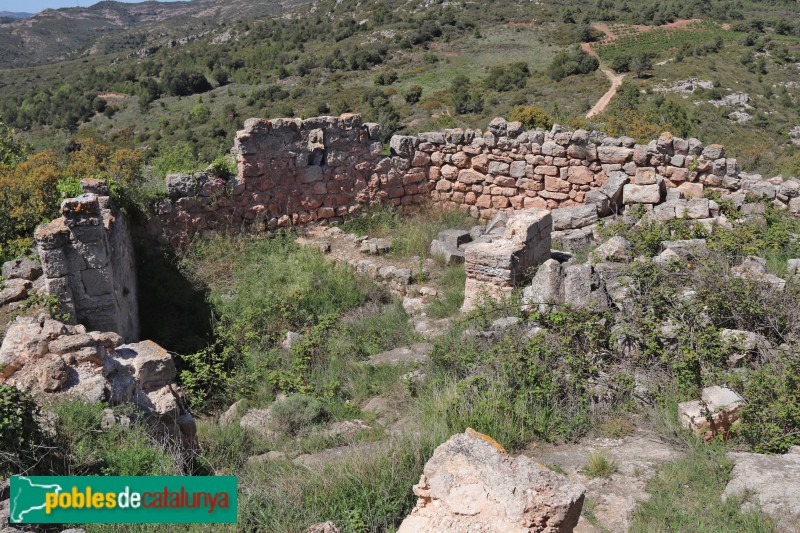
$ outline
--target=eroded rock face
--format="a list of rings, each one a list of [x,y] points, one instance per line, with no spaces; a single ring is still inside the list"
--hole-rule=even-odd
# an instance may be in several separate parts
[[[196,430],[193,417],[185,408],[180,388],[175,384],[176,372],[174,361],[168,352],[152,341],[123,345],[123,338],[115,333],[88,332],[83,325],[70,325],[46,318],[19,317],[9,329],[0,347],[0,382],[15,386],[34,395],[66,395],[80,397],[90,402],[108,401],[111,405],[133,403],[162,424],[162,428],[169,434],[187,444],[194,443]]]
[[[456,435],[437,448],[433,456],[426,464],[419,484],[413,488],[418,499],[416,507],[400,526],[398,533],[527,532],[546,532],[550,533],[572,531],[578,522],[584,498],[585,488],[523,456],[511,457],[489,437],[468,430],[464,433]]]

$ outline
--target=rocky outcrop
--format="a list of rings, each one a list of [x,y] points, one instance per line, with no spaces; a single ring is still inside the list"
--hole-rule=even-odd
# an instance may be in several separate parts
[[[578,522],[584,499],[584,486],[566,479],[524,456],[511,457],[491,438],[468,429],[465,433],[456,435],[437,448],[425,467],[419,483],[412,488],[418,499],[416,506],[400,527],[397,533],[460,533],[468,531],[485,533],[526,532],[546,532],[551,533],[572,531]]]
[[[748,498],[753,503],[745,504],[748,508],[756,507],[775,521],[779,532],[791,532],[800,531],[800,447],[794,446],[786,455],[765,455],[753,453],[730,453],[726,456],[735,463],[730,480],[723,494],[723,499],[735,496]]]
[[[61,217],[36,229],[35,238],[44,273],[46,292],[58,298],[62,313],[68,315],[70,324],[83,324],[91,330],[116,332],[129,342],[139,340],[139,324],[136,274],[131,236],[125,216],[116,209],[108,194],[107,185],[97,180],[83,180],[82,186],[86,192],[79,197],[63,200],[61,207]]]
[[[195,438],[195,421],[185,407],[180,389],[176,384],[176,370],[173,358],[167,351],[151,341],[126,344],[118,333],[89,331],[82,325],[70,325],[43,317],[37,318],[19,317],[9,329],[0,348],[0,383],[6,383],[37,396],[78,397],[90,402],[105,401],[112,405],[127,403],[137,405],[145,414],[154,418],[169,435],[191,445]]]

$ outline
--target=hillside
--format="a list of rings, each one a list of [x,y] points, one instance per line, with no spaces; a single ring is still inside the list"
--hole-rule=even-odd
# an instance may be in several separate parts
[[[0,115],[38,147],[63,145],[75,131],[115,138],[157,156],[162,146],[181,146],[209,161],[230,146],[233,134],[247,116],[309,116],[325,113],[358,112],[384,125],[385,132],[416,132],[443,127],[479,127],[496,114],[509,116],[516,106],[537,105],[552,121],[644,138],[664,130],[725,142],[750,171],[797,173],[794,139],[800,119],[796,89],[800,84],[798,24],[791,14],[795,1],[748,2],[735,9],[725,0],[686,6],[652,2],[642,12],[610,9],[607,3],[523,4],[504,1],[489,5],[468,4],[462,9],[414,1],[392,2],[319,1],[310,6],[269,5],[287,12],[280,19],[262,15],[265,6],[253,2],[221,3],[206,1],[176,4],[115,4],[106,2],[84,20],[102,20],[104,35],[80,58],[32,68],[6,69],[0,77]],[[554,57],[581,44],[601,60],[606,71],[619,70],[624,82],[604,113],[585,118],[610,85],[599,70],[556,72],[551,69]],[[194,75],[197,87],[176,87],[176,75]],[[59,10],[46,17],[74,16],[85,11]],[[572,56],[561,54],[559,62],[574,70]],[[643,12],[650,13],[649,25],[641,25]],[[630,68],[633,54],[640,68]]]
[[[286,7],[302,2],[284,1],[257,2],[250,0],[223,1],[219,0],[201,0],[174,2],[121,3],[108,0],[83,8],[48,9],[31,16],[11,17],[18,20],[0,25],[0,67],[19,67],[60,61],[79,56],[164,44],[166,40],[183,38],[196,33],[207,32],[223,23],[281,13]]]
[[[110,476],[144,476],[159,496],[202,482],[209,498],[192,495],[194,510],[215,523],[171,524],[176,506],[142,506],[143,524],[73,524],[89,533],[197,532],[424,533],[579,531],[773,533],[800,530],[800,23],[797,0],[558,0],[554,2],[409,0],[196,1],[173,3],[102,3],[91,8],[59,10],[1,24],[0,125],[0,532],[68,531],[69,523],[15,528],[14,517],[81,522],[77,488],[29,485],[45,503],[25,508],[20,475],[79,475],[90,484]]]

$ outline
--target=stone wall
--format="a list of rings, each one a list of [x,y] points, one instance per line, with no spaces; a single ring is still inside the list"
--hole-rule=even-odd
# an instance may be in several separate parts
[[[322,220],[339,219],[361,205],[384,201],[405,205],[417,204],[426,198],[431,189],[422,186],[429,178],[423,169],[409,171],[409,160],[401,157],[383,157],[380,128],[377,124],[363,123],[359,115],[343,115],[339,117],[322,117],[307,119],[246,120],[244,129],[237,134],[233,151],[238,156],[238,176],[227,182],[206,173],[166,176],[170,200],[157,204],[153,230],[167,237],[173,246],[181,244],[195,234],[223,228],[239,229],[248,227],[257,232]]]
[[[139,322],[135,265],[130,231],[125,216],[113,206],[105,183],[97,180],[85,180],[81,183],[84,193],[80,197],[65,200],[61,206],[62,217],[36,228],[35,238],[44,273],[46,290],[60,300],[61,312],[69,314],[69,323],[84,325],[91,330],[116,332],[127,342],[139,340]]]
[[[592,196],[610,180],[625,180],[628,201],[653,205],[663,202],[669,189],[680,189],[686,198],[701,195],[703,186],[731,190],[739,189],[739,169],[735,159],[725,157],[725,149],[719,145],[704,146],[698,139],[681,140],[667,133],[647,144],[637,144],[633,138],[611,138],[599,132],[565,131],[557,125],[551,131],[525,130],[520,123],[494,119],[487,131],[455,129],[391,138],[391,155],[382,156],[379,125],[363,123],[358,115],[306,119],[248,120],[237,136],[233,151],[238,156],[238,175],[228,182],[205,173],[167,176],[170,199],[159,203],[152,229],[178,246],[196,233],[223,228],[263,231],[317,221],[336,221],[364,204],[379,202],[410,208],[429,200],[444,207],[463,210],[478,219],[489,220],[498,213],[527,208],[555,209],[595,202]]]

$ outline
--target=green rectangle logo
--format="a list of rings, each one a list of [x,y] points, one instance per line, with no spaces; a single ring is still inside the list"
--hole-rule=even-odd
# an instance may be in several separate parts
[[[10,482],[10,520],[11,524],[52,523],[66,524],[93,523],[237,523],[237,478],[232,476],[183,477],[39,476],[12,476]]]

